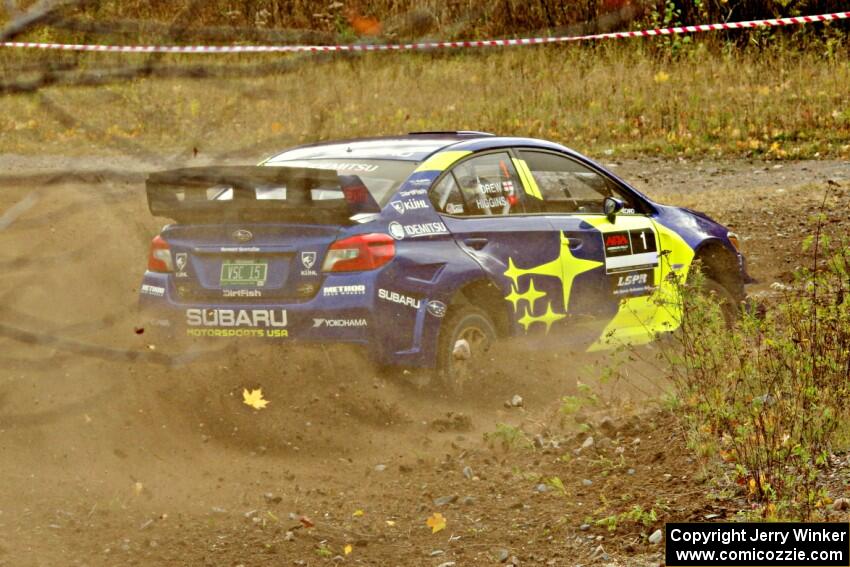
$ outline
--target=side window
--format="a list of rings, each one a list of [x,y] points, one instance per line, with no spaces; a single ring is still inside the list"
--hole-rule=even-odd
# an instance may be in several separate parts
[[[453,175],[449,173],[431,190],[431,200],[434,206],[438,211],[453,215],[464,215],[467,211]]]
[[[635,204],[630,196],[622,194],[608,179],[580,163],[571,159],[551,153],[534,151],[519,151],[521,158],[526,161],[545,203],[545,211],[550,212],[573,213],[602,213],[604,197],[614,196],[623,200],[626,208],[634,212]]]
[[[515,169],[508,153],[502,152],[473,157],[455,166],[437,185],[432,191],[431,200],[440,211],[450,214],[468,216],[482,216],[516,214],[522,212],[518,192],[521,186]]]

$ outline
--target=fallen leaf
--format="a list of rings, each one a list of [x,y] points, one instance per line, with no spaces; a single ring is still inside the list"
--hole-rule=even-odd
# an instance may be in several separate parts
[[[262,388],[250,391],[243,389],[243,403],[259,410],[265,408],[269,401],[263,399]]]
[[[669,74],[663,71],[659,71],[653,78],[656,83],[664,83],[668,82],[670,78]]]
[[[308,528],[311,528],[315,526],[311,519],[306,516],[300,516],[299,518],[299,522],[303,525]]]
[[[352,545],[348,544],[344,546],[344,554],[347,555],[351,554],[352,552]]]
[[[432,534],[440,531],[446,528],[446,520],[440,512],[436,512],[426,520],[426,525],[432,529]]]
[[[719,452],[721,459],[725,462],[730,463],[738,461],[734,452],[735,451],[726,451],[721,449]]]

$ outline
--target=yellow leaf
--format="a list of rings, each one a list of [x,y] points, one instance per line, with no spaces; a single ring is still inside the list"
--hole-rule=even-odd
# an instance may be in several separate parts
[[[344,548],[344,554],[347,555],[351,554],[353,549],[352,546],[353,545],[347,544]]]
[[[432,529],[432,534],[440,531],[446,528],[446,520],[440,512],[436,512],[426,520],[426,525]]]
[[[723,461],[729,463],[737,461],[736,455],[734,451],[730,451],[720,450],[719,453]]]
[[[355,517],[360,517],[364,515],[364,511],[360,509],[356,509],[352,515]]]
[[[265,408],[269,402],[263,398],[262,391],[261,389],[257,389],[250,392],[246,389],[243,389],[243,403],[259,410]]]

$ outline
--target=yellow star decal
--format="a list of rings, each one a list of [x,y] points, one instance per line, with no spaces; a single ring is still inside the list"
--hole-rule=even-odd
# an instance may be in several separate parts
[[[525,270],[521,270],[516,267],[514,263],[512,258],[508,257],[508,269],[504,273],[505,276],[509,278],[513,282],[512,289],[517,287],[519,277],[525,273]]]
[[[560,249],[559,256],[552,261],[526,269],[517,267],[510,257],[508,263],[508,268],[503,274],[513,282],[512,293],[505,298],[514,304],[515,310],[520,297],[514,293],[518,286],[519,279],[523,276],[531,276],[535,275],[555,277],[561,281],[564,310],[568,309],[573,281],[578,275],[603,265],[602,262],[577,258],[573,255],[569,247],[569,239],[560,233]]]
[[[521,294],[517,292],[517,288],[513,286],[510,294],[505,298],[513,304],[514,310],[516,312],[518,308],[518,304],[521,300],[525,300],[529,303],[531,312],[532,310],[533,313],[536,300],[545,297],[546,293],[542,291],[538,290],[534,287],[534,281],[532,280],[527,291]]]
[[[569,241],[561,232],[561,254],[559,258],[563,271],[562,281],[563,297],[563,303],[565,311],[569,309],[569,300],[574,279],[579,275],[583,273],[604,265],[604,263],[596,261],[577,258],[573,256],[569,246]]]
[[[513,304],[514,313],[517,311],[518,303],[523,297],[523,294],[518,294],[515,286],[511,284],[511,293],[504,298]]]
[[[518,319],[518,323],[522,325],[527,333],[531,324],[535,322],[535,318],[529,314],[527,307],[524,311],[524,316]]]
[[[559,320],[563,319],[567,316],[564,314],[555,313],[552,309],[551,302],[547,304],[546,312],[541,316],[532,316],[527,308],[522,318],[518,320],[527,332],[532,323],[542,323],[546,325],[546,333],[548,334],[552,325]]]

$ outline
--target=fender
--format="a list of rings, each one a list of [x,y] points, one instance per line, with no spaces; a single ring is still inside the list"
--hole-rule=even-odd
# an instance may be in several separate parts
[[[406,255],[403,240],[399,245],[396,258],[390,268],[384,271],[378,281],[375,302],[378,320],[393,321],[376,330],[376,353],[382,361],[418,367],[433,366],[440,327],[452,298],[457,291],[470,283],[487,277],[483,269],[473,259],[463,252],[451,236],[417,241],[414,249]]]

